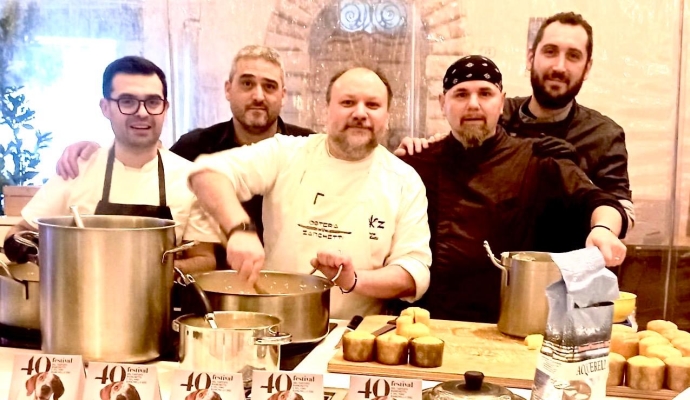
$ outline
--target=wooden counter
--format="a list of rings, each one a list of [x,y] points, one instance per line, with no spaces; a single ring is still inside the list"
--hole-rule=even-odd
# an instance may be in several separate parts
[[[509,337],[499,332],[496,325],[454,321],[432,320],[432,334],[445,341],[443,365],[437,368],[421,368],[410,365],[390,366],[372,362],[361,363],[344,361],[341,348],[328,363],[328,372],[412,378],[436,381],[461,380],[464,372],[472,370],[483,372],[486,381],[512,388],[531,389],[537,362],[538,350],[528,350],[521,339]],[[635,390],[628,387],[608,387],[607,395],[644,399],[673,399],[679,393],[668,390],[653,392]],[[385,325],[392,316],[367,316],[357,329],[371,332]]]

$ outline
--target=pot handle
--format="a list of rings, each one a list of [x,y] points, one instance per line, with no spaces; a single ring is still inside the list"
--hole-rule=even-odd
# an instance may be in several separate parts
[[[21,231],[14,234],[13,237],[15,241],[26,246],[36,249],[38,252],[39,247],[32,241],[23,236],[28,236],[34,239],[38,239],[40,235],[36,232],[32,231]]]
[[[179,246],[176,247],[171,249],[164,252],[162,256],[161,263],[164,264],[167,256],[169,255],[187,250],[192,247],[197,246],[198,242],[194,240],[183,243]]]
[[[180,332],[180,322],[176,319],[172,321],[172,328],[174,332]]]
[[[16,281],[16,280],[10,271],[8,266],[4,261],[0,260],[0,269],[2,269],[8,278],[12,279],[12,280]]]
[[[489,245],[488,241],[484,240],[483,245],[489,258],[494,265],[501,270],[501,295],[507,286],[508,282],[508,271],[504,265],[495,257]]]
[[[275,336],[255,337],[254,340],[254,345],[281,345],[291,343],[292,339],[292,335],[289,333],[285,333],[277,332]]]
[[[39,239],[39,235],[38,232],[30,231],[19,231],[13,235],[12,234],[13,239],[18,243],[29,248],[32,248],[36,250],[36,254],[28,255],[28,260],[38,265],[39,249],[37,243]]]
[[[181,276],[182,282],[181,284],[186,291],[192,295],[192,310],[195,315],[203,317],[209,324],[212,328],[216,329],[217,325],[215,321],[215,316],[213,308],[208,297],[203,290],[195,280],[191,274],[185,274],[178,268],[174,266],[174,271]]]
[[[343,268],[343,265],[341,264],[338,269],[338,270],[336,274],[333,278],[330,279],[331,282],[335,284],[335,280],[337,280],[341,273]],[[313,275],[318,269],[317,268],[313,268],[309,275]]]

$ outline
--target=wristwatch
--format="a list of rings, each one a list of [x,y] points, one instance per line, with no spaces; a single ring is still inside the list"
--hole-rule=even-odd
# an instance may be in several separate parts
[[[253,221],[249,220],[250,221],[244,221],[231,228],[228,232],[223,231],[226,241],[237,231],[252,232],[256,232],[257,230],[256,226]]]

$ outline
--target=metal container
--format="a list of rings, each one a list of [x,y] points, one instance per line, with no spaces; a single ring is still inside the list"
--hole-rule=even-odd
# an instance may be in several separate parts
[[[10,326],[36,330],[40,329],[39,298],[39,268],[35,263],[13,264],[6,264],[0,260],[0,323],[6,325]]]
[[[330,302],[330,290],[333,285],[328,279],[312,275],[269,271],[262,271],[256,286],[262,289],[260,293],[245,287],[235,271],[223,270],[194,275],[196,282],[204,291],[209,299],[214,310],[219,311],[247,311],[265,313],[280,317],[283,321],[282,329],[292,335],[292,342],[298,343],[319,341],[328,334],[328,329]]]
[[[39,260],[40,272],[40,305],[42,340],[42,351],[54,354],[81,354],[86,361],[127,362],[142,362],[158,358],[170,338],[170,296],[173,279],[173,258],[165,255],[191,247],[186,245],[175,248],[175,221],[148,217],[95,215],[82,217],[85,227],[77,228],[72,217],[38,218],[40,242]]]
[[[530,334],[544,333],[548,316],[549,309],[546,294],[546,288],[553,283],[562,279],[560,271],[548,253],[536,252],[505,252],[501,254],[501,261],[495,258],[485,242],[490,259],[502,271],[501,286],[501,306],[498,324],[498,331],[511,336],[524,337]]]
[[[290,342],[290,333],[280,333],[281,319],[267,314],[250,312],[235,312],[224,311],[215,313],[215,319],[218,329],[211,328],[203,317],[190,314],[178,318],[173,321],[173,330],[179,332],[180,339],[179,350],[180,363],[183,369],[242,373],[245,387],[250,386],[253,370],[275,371],[279,369],[281,345]]]
[[[511,391],[504,387],[496,384],[484,382],[484,377],[483,373],[475,371],[468,371],[464,373],[464,380],[443,382],[432,388],[424,390],[422,394],[422,400],[520,400],[525,400],[524,398],[511,392]]]

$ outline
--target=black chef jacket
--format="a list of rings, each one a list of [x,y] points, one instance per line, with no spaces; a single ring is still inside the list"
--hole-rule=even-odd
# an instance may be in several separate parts
[[[625,231],[627,224],[625,211],[615,197],[604,192],[592,184],[586,176],[572,161],[538,157],[533,154],[531,142],[510,137],[498,126],[497,133],[478,148],[466,149],[452,135],[420,154],[404,158],[420,175],[426,187],[428,200],[428,214],[431,234],[432,261],[430,286],[420,305],[428,308],[434,318],[494,323],[498,320],[500,300],[500,270],[491,263],[482,245],[487,239],[495,254],[507,251],[534,251],[535,220],[550,202],[562,201],[578,216],[577,220],[588,228],[591,214],[596,207],[606,205],[616,208],[621,214]],[[563,231],[573,226],[562,226],[550,233],[556,237]]]
[[[612,120],[596,111],[583,106],[574,101],[569,113],[564,120],[550,123],[525,123],[520,117],[520,108],[528,112],[529,97],[506,98],[501,123],[510,136],[521,138],[538,138],[544,136],[551,136],[568,141],[576,148],[579,158],[579,165],[595,185],[618,198],[631,201],[631,194],[627,169],[628,159],[623,129]],[[572,230],[559,237],[555,237],[549,233],[558,227],[554,223],[558,215],[568,216],[572,213],[562,204],[550,204],[547,211],[541,215],[538,224],[535,250],[565,251],[584,240],[590,229]],[[575,224],[576,220],[572,219],[567,224]]]

